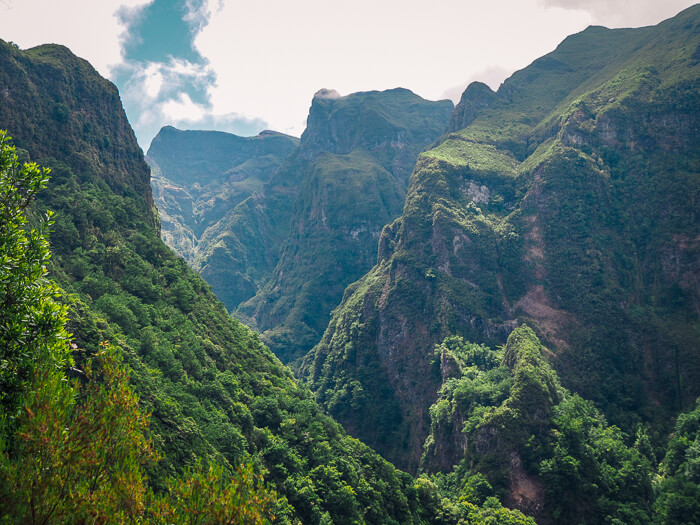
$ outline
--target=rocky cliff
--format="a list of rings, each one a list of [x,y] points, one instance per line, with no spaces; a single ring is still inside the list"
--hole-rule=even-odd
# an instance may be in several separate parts
[[[283,161],[298,146],[298,139],[267,130],[254,137],[241,137],[227,133],[212,131],[183,131],[165,126],[152,141],[147,158],[153,174],[151,182],[162,225],[161,234],[164,241],[187,260],[192,267],[203,273],[223,301],[230,307],[253,295],[260,279],[253,262],[246,268],[241,269],[231,265],[216,247],[225,245],[222,234],[235,215],[236,206],[251,196],[261,194],[264,186]]]
[[[197,269],[228,308],[263,332],[265,339],[285,361],[294,361],[311,348],[319,339],[346,286],[367,271],[376,261],[377,243],[382,227],[396,218],[403,207],[409,177],[419,153],[445,131],[452,108],[450,101],[428,102],[402,88],[381,92],[358,93],[343,97],[331,90],[321,90],[315,95],[310,108],[307,127],[297,147],[292,138],[268,132],[248,139],[216,132],[184,132],[165,127],[149,147],[155,197],[162,215],[162,237]]]
[[[698,248],[700,240],[696,214],[699,192],[699,79],[700,9],[694,7],[655,27],[616,31],[595,26],[568,38],[555,50],[509,78],[495,94],[479,83],[468,88],[452,118],[451,130],[436,147],[418,157],[402,216],[382,232],[377,266],[347,290],[319,345],[306,357],[302,368],[325,407],[354,435],[372,444],[399,466],[416,470],[428,431],[428,407],[434,402],[442,378],[430,369],[434,345],[449,335],[461,335],[468,341],[498,345],[523,321],[530,323],[553,352],[552,360],[566,386],[597,402],[613,422],[629,429],[639,421],[665,417],[657,407],[674,410],[687,405],[698,393]],[[459,454],[445,462],[456,464]]]
[[[279,260],[269,280],[254,297],[239,307],[237,312],[254,323],[278,355],[287,362],[298,359],[317,342],[326,326],[332,309],[340,302],[344,288],[372,267],[376,260],[377,244],[382,227],[398,216],[403,206],[408,177],[421,150],[441,135],[447,123],[452,106],[449,101],[428,102],[403,88],[388,91],[360,93],[342,97],[326,90],[316,94],[310,109],[307,127],[294,161],[295,179],[299,181],[294,198],[288,233],[282,245]]]

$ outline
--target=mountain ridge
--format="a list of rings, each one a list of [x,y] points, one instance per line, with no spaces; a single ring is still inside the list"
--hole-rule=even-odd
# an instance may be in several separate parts
[[[427,108],[409,108],[418,97],[403,89],[344,97],[329,91],[314,98],[314,120],[303,149],[288,137],[262,132],[293,150],[284,160],[241,157],[231,167],[210,169],[201,180],[247,181],[248,174],[265,172],[254,187],[210,233],[220,266],[234,266],[235,287],[279,304],[250,311],[271,324],[264,336],[294,360],[323,328],[330,282],[339,301],[319,342],[299,364],[309,388],[298,382],[253,332],[231,317],[204,281],[160,241],[158,215],[148,186],[148,171],[112,85],[62,46],[43,46],[24,52],[0,41],[0,125],[15,134],[21,159],[36,159],[53,171],[49,186],[29,211],[33,222],[48,208],[56,210],[48,269],[64,290],[76,366],[108,345],[123,358],[142,409],[151,413],[150,437],[163,458],[148,469],[149,484],[161,493],[171,478],[201,460],[220,465],[228,476],[240,462],[262,476],[278,494],[274,510],[279,521],[293,523],[535,523],[683,523],[698,517],[698,458],[700,359],[700,227],[695,219],[700,189],[700,5],[656,26],[632,31],[590,27],[506,81],[496,94],[483,84],[470,84],[451,116],[436,104],[430,140],[410,122]],[[342,429],[325,411],[397,464],[420,475],[412,479]],[[345,287],[341,277],[374,263],[370,271]],[[342,250],[363,238],[369,248],[342,257]],[[204,133],[208,146],[227,136]],[[309,267],[316,273],[289,275]],[[201,201],[213,210],[216,198]]]
[[[175,206],[164,202],[165,191],[175,194],[170,187],[185,184],[193,196],[201,178],[197,166],[217,165],[204,148],[189,144],[191,163],[185,166],[180,159],[185,146],[176,147],[174,142],[163,139],[175,131],[164,127],[149,150],[154,172],[154,189],[163,213],[163,238],[183,255],[188,256],[190,262],[213,286],[216,293],[239,318],[261,330],[265,340],[285,362],[293,362],[314,345],[325,326],[328,314],[341,298],[343,288],[375,263],[377,240],[382,227],[399,214],[412,168],[419,151],[442,134],[453,105],[449,102],[428,102],[406,89],[362,92],[343,96],[329,90],[321,90],[312,100],[307,126],[296,149],[268,173],[267,179],[240,202],[216,196],[225,186],[212,183],[212,191],[203,196],[221,203],[221,213],[203,227],[185,226],[192,232],[179,244],[170,231],[180,231],[179,223],[188,224],[185,215],[193,215],[207,203],[197,204],[190,214],[187,201]],[[170,159],[167,167],[161,159]]]
[[[417,468],[428,427],[428,410],[440,385],[439,378],[430,373],[430,349],[448,335],[460,335],[471,342],[500,345],[515,325],[528,321],[554,352],[553,358],[566,386],[601,405],[614,423],[633,427],[637,417],[652,418],[654,403],[682,407],[695,397],[690,377],[697,368],[696,308],[672,310],[654,298],[661,282],[684,298],[677,304],[696,305],[698,265],[693,264],[697,226],[691,217],[697,186],[698,103],[696,94],[698,63],[693,57],[700,11],[697,6],[658,26],[638,30],[588,30],[566,39],[557,49],[505,81],[495,95],[479,83],[468,88],[452,119],[453,127],[467,121],[467,128],[448,133],[418,159],[402,216],[383,230],[377,266],[348,290],[320,344],[307,355],[301,368],[324,406],[355,435],[371,443],[388,458],[411,471]],[[680,262],[679,273],[661,270],[673,252]],[[688,379],[677,380],[673,365],[660,365],[676,360]],[[664,351],[663,339],[674,340],[674,352]],[[674,220],[666,219],[662,209],[674,209]],[[615,306],[614,295],[628,298],[621,306]],[[627,239],[619,232],[620,224],[628,229]],[[586,381],[595,369],[598,381]],[[627,327],[627,336],[620,335],[620,326]],[[636,289],[632,297],[623,290]]]

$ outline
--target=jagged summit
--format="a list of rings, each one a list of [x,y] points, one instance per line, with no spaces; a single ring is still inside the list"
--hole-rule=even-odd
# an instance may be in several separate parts
[[[258,327],[283,359],[296,358],[312,347],[324,328],[331,309],[339,302],[344,287],[371,267],[376,260],[378,236],[383,226],[400,214],[409,176],[420,151],[443,133],[453,106],[449,101],[429,102],[401,87],[393,90],[364,92],[341,96],[333,90],[321,90],[313,99],[306,129],[294,151],[286,150],[289,156],[263,154],[255,142],[288,144],[286,136],[267,131],[252,140],[208,132],[183,132],[170,128],[162,130],[149,149],[155,195],[163,218],[163,237],[201,271],[230,310]]]
[[[463,129],[473,122],[480,109],[487,107],[495,102],[497,95],[488,85],[478,81],[472,83],[466,88],[461,97],[460,101],[455,108],[450,121],[448,131],[453,132]]]

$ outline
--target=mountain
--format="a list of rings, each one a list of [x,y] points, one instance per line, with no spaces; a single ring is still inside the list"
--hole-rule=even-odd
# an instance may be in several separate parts
[[[377,523],[412,522],[423,509],[409,476],[397,470],[362,443],[348,437],[337,423],[323,414],[307,388],[295,382],[292,375],[248,328],[231,318],[205,282],[159,239],[157,215],[150,192],[149,171],[121,106],[117,89],[64,47],[50,44],[23,51],[0,41],[0,79],[4,101],[0,108],[0,128],[8,128],[24,161],[31,159],[51,168],[51,181],[31,210],[36,219],[48,208],[55,210],[55,224],[50,240],[53,256],[48,262],[51,277],[64,289],[59,298],[67,307],[76,367],[108,346],[117,350],[129,373],[131,386],[138,395],[140,408],[151,415],[149,437],[161,459],[148,469],[149,486],[158,492],[166,491],[167,479],[202,461],[222,465],[229,476],[240,463],[251,463],[277,493],[274,512],[282,523],[357,522]],[[3,516],[11,522],[22,522],[22,516]],[[4,436],[0,451],[5,462],[6,444]],[[65,373],[79,373],[71,367]]]
[[[293,139],[269,132],[248,139],[212,132],[179,131],[164,127],[149,148],[149,158],[154,171],[153,188],[163,221],[162,237],[208,281],[219,298],[242,319],[261,330],[264,339],[285,363],[298,359],[318,341],[346,286],[360,277],[376,263],[377,242],[382,228],[401,214],[410,175],[419,153],[444,132],[453,106],[449,101],[429,102],[404,89],[358,93],[343,97],[331,90],[321,90],[313,97],[306,129],[296,150],[284,158],[291,150]]]
[[[495,93],[479,82],[468,87],[452,116],[449,130],[436,146],[418,157],[402,216],[382,230],[377,265],[348,288],[320,343],[305,357],[301,370],[322,404],[353,435],[372,445],[398,466],[416,472],[430,431],[430,407],[436,402],[443,378],[434,367],[433,349],[449,335],[489,346],[503,345],[514,328],[527,322],[549,350],[548,357],[565,387],[600,406],[610,422],[631,434],[639,423],[652,424],[662,435],[672,414],[690,405],[699,393],[700,231],[696,216],[700,185],[700,7],[696,6],[654,27],[612,30],[594,26],[563,41],[556,50],[511,76]],[[443,447],[442,469],[458,464],[464,458],[464,446]]]
[[[438,400],[430,408],[431,427],[421,464],[422,468],[430,472],[454,471],[446,483],[456,491],[466,487],[484,497],[500,493],[507,507],[518,508],[535,518],[540,525],[560,523],[601,523],[617,520],[622,523],[647,523],[651,521],[650,503],[653,499],[652,480],[656,460],[649,436],[641,425],[632,439],[608,423],[603,415],[588,401],[562,387],[559,377],[546,360],[548,351],[529,327],[522,325],[511,332],[504,347],[495,349],[467,342],[458,336],[449,336],[436,348],[430,365],[442,379]],[[456,457],[461,459],[456,465],[451,461]]]
[[[309,385],[301,384],[249,328],[232,318],[201,277],[163,243],[147,166],[122,109],[116,88],[63,46],[47,45],[23,51],[0,40],[0,127],[11,130],[20,159],[51,167],[51,180],[29,208],[26,204],[44,183],[37,167],[15,168],[3,135],[0,159],[0,382],[0,520],[7,523],[85,521],[178,521],[242,508],[234,500],[282,523],[541,523],[696,523],[700,516],[699,294],[697,199],[699,193],[700,5],[658,26],[631,30],[587,29],[506,81],[496,94],[483,84],[471,84],[426,151],[417,144],[438,128],[438,119],[418,125],[424,102],[403,89],[341,97],[326,89],[315,96],[307,133],[267,179],[209,232],[220,269],[227,265],[273,303],[279,290],[281,313],[266,334],[293,358],[313,339],[315,304],[327,300],[321,283],[343,260],[350,240],[372,238],[371,214],[386,215],[409,185],[400,217],[380,229],[376,265],[346,289],[321,340],[300,364]],[[46,209],[55,210],[50,256],[40,231]],[[407,475],[344,430],[328,413],[400,466],[420,474]],[[259,322],[274,317],[253,298],[247,304]],[[231,165],[267,164],[249,151]],[[236,481],[217,509],[206,504],[211,492],[228,492]],[[54,501],[88,502],[68,512],[47,502]],[[232,144],[261,143],[267,138],[227,139]],[[183,516],[167,516],[167,502],[180,507]],[[212,179],[223,180],[212,153]],[[316,245],[334,247],[338,255],[315,250]],[[75,478],[87,466],[92,482]],[[166,128],[174,140],[188,133]],[[407,135],[386,141],[398,129]],[[280,288],[266,288],[274,276]]]
[[[404,88],[389,91],[358,93],[342,97],[327,90],[317,93],[311,105],[307,128],[302,136],[298,153],[289,159],[292,164],[281,168],[278,176],[294,169],[298,184],[291,207],[288,232],[281,246],[279,259],[270,277],[254,297],[239,306],[236,313],[246,320],[252,320],[272,349],[285,362],[292,362],[301,357],[317,343],[328,322],[331,310],[340,302],[345,287],[368,271],[376,263],[377,243],[381,229],[401,213],[410,174],[418,154],[444,131],[453,105],[448,101],[427,102]]]
[[[258,136],[246,138],[223,132],[209,131],[183,131],[167,126],[162,129],[151,143],[146,159],[152,170],[152,183],[154,198],[159,210],[162,227],[161,234],[165,242],[197,269],[199,241],[208,229],[213,228],[224,219],[225,214],[252,194],[260,191],[284,158],[297,147],[298,139],[270,131],[261,132]]]

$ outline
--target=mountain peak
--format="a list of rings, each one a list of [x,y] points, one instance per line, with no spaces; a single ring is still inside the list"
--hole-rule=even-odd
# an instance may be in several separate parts
[[[339,92],[333,89],[328,89],[324,88],[317,91],[314,95],[313,99],[337,99],[342,97]]]

